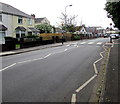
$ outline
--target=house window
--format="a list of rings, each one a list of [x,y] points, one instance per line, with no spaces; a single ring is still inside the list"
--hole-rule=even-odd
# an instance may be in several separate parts
[[[23,31],[16,31],[16,38],[21,38],[25,37],[25,32]]]
[[[29,18],[28,21],[28,25],[32,25],[32,19]]]
[[[0,31],[0,37],[3,38],[6,36],[5,31]]]
[[[18,24],[22,24],[23,22],[23,18],[22,17],[18,17]]]
[[[25,37],[25,32],[23,31],[21,31],[21,36],[22,38]]]
[[[6,35],[5,31],[0,31],[0,44],[5,44],[5,38],[4,38]]]
[[[0,14],[0,21],[2,21],[2,14]]]

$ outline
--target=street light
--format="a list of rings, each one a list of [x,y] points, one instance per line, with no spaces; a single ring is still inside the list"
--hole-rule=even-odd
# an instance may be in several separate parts
[[[66,9],[67,7],[71,7],[73,5],[68,5],[66,6],[65,7],[65,26],[67,22],[66,20],[67,18]]]

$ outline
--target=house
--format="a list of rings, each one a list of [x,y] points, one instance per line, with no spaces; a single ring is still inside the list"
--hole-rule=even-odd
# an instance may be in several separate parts
[[[105,32],[105,29],[101,27],[99,27],[97,28],[98,34],[99,37],[104,36]]]
[[[3,3],[0,2],[0,35],[3,37],[8,36],[18,38],[25,37],[23,36],[36,34],[40,31],[36,29],[35,28],[35,19],[34,17],[23,12],[10,5]]]
[[[35,18],[35,25],[45,24],[49,24],[50,26],[50,21],[45,17],[43,18]]]
[[[77,26],[76,28],[76,32],[74,33],[78,34],[82,34],[86,35],[87,34],[85,25],[81,25],[83,26]]]
[[[99,27],[86,27],[87,34],[89,34],[89,36],[95,37],[98,33],[98,32],[97,28]]]

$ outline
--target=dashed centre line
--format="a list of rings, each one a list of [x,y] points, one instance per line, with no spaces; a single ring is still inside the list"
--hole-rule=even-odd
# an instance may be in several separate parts
[[[47,55],[43,58],[46,58],[50,56],[51,54],[51,53]]]
[[[16,65],[18,63],[14,63],[0,70],[0,72],[1,72],[7,69]]]
[[[34,59],[25,60],[23,61],[12,64],[0,70],[0,72],[1,72],[7,69],[16,65],[17,64],[21,64],[30,62],[40,60],[45,59],[52,55],[53,53],[50,53],[49,54],[43,57],[38,58]],[[64,52],[68,50],[67,48],[61,52],[58,52],[54,53],[55,54]]]

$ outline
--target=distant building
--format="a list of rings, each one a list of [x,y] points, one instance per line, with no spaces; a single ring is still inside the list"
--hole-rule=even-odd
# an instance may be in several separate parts
[[[101,28],[103,27],[99,27],[97,28],[98,34],[98,36],[104,36],[105,32],[105,29]]]
[[[88,34],[97,34],[97,27],[86,27],[86,30]]]
[[[55,29],[55,33],[62,33],[63,31],[61,28],[57,27]]]
[[[93,36],[98,36],[96,37],[103,36],[104,33],[105,35],[105,29],[101,28],[103,27],[97,26],[99,27],[95,26],[97,27],[86,27],[86,29],[87,33],[92,35]]]
[[[35,28],[35,22],[34,17],[27,14],[7,4],[3,3],[0,2],[0,35],[2,35],[2,37],[8,36],[18,38],[24,37],[26,35],[32,34],[30,35],[36,34],[40,31],[36,29]]]
[[[83,26],[77,26],[76,28],[76,32],[74,33],[81,34],[87,34],[85,25],[81,25]]]
[[[35,18],[35,25],[45,24],[49,24],[50,26],[50,21],[45,17],[43,18]]]

